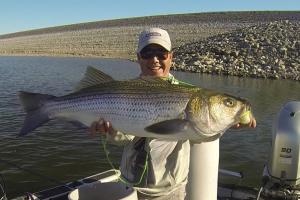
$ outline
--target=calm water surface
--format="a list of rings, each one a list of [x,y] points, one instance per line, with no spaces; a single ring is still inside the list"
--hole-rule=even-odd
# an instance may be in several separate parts
[[[116,79],[126,79],[138,76],[139,68],[137,64],[126,60],[97,59],[87,58],[61,58],[39,57],[0,57],[0,173],[5,181],[6,191],[11,198],[28,192],[32,192],[56,185],[45,177],[39,177],[19,168],[23,168],[35,172],[62,182],[67,182],[109,169],[110,167],[103,152],[99,136],[93,137],[88,135],[85,131],[77,129],[69,124],[57,121],[52,121],[36,130],[31,134],[22,138],[17,138],[16,136],[22,125],[24,117],[17,95],[20,90],[58,95],[70,93],[82,77],[88,64],[94,66],[109,74]],[[283,80],[270,80],[230,77],[225,77],[191,73],[172,72],[177,78],[202,87],[214,89],[247,98],[252,104],[258,123],[257,129],[230,130],[221,138],[220,157],[220,166],[225,169],[244,172],[245,179],[239,180],[231,180],[243,185],[259,186],[263,166],[266,162],[270,149],[272,121],[283,104],[291,100],[300,100],[300,87],[299,82]],[[117,165],[122,149],[118,147],[109,146],[111,160]]]

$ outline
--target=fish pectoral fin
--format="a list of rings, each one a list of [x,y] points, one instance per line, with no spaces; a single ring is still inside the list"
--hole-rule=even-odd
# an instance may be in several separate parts
[[[168,120],[153,124],[145,128],[146,131],[159,134],[174,134],[176,133],[185,131],[191,128],[191,124],[188,120],[182,119],[171,119],[173,120]]]

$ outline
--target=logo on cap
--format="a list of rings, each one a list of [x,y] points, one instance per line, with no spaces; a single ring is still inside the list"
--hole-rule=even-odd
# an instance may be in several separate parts
[[[161,34],[157,32],[152,32],[148,33],[144,36],[146,37],[157,36],[161,36]]]

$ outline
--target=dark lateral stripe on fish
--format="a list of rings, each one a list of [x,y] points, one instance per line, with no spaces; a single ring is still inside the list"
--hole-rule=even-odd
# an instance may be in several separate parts
[[[101,99],[101,101],[113,99],[120,100],[127,99],[128,101],[133,100],[143,100],[156,99],[154,100],[161,99],[167,99],[174,100],[174,98],[177,98],[177,101],[181,101],[181,98],[185,99],[190,98],[191,94],[174,93],[164,94],[166,93],[152,94],[154,93],[149,94],[139,95],[138,93],[134,93],[130,94],[126,93],[100,93],[96,94],[88,94],[70,95],[56,98],[53,102],[57,102],[58,103],[65,100],[64,104],[69,104],[73,103],[80,102],[83,100],[88,101],[92,101],[96,100]]]
[[[49,113],[55,112],[53,110],[78,110],[91,108],[95,110],[102,108],[101,110],[103,111],[107,105],[111,105],[116,108],[121,107],[125,108],[126,107],[130,108],[130,106],[146,106],[151,104],[153,105],[158,104],[162,104],[166,103],[170,105],[177,105],[182,102],[188,102],[189,98],[185,96],[179,97],[176,95],[154,95],[134,96],[130,96],[126,95],[122,96],[118,95],[94,95],[96,96],[91,96],[75,97],[67,99],[62,98],[60,99],[58,98],[51,102],[48,102],[46,108]],[[153,96],[150,99],[149,96]]]

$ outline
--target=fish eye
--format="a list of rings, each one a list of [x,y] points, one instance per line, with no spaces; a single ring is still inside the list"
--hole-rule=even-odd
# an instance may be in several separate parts
[[[235,106],[235,102],[234,99],[230,98],[226,98],[224,101],[225,106],[230,107],[234,107]]]

